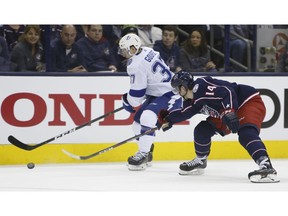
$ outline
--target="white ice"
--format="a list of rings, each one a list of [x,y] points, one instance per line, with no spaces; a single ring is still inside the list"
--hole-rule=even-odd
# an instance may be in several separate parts
[[[0,194],[6,194],[4,201],[7,201],[10,210],[9,203],[14,206],[15,198],[20,198],[17,203],[25,205],[26,201],[40,205],[56,206],[60,203],[70,206],[65,207],[65,216],[68,215],[68,209],[74,209],[72,213],[81,213],[90,206],[102,212],[103,209],[120,213],[118,208],[124,206],[126,210],[136,208],[140,205],[142,209],[149,206],[164,204],[164,208],[159,214],[163,215],[168,208],[175,208],[175,215],[193,215],[191,214],[178,214],[184,206],[188,205],[191,213],[192,209],[201,206],[206,209],[207,201],[212,199],[212,203],[228,203],[224,209],[233,207],[234,203],[240,208],[232,214],[237,216],[241,209],[253,205],[256,209],[263,204],[266,213],[270,211],[267,207],[277,200],[277,205],[287,199],[288,185],[288,159],[272,159],[273,166],[277,170],[280,183],[251,183],[247,177],[248,173],[258,168],[252,160],[208,160],[208,164],[204,175],[198,176],[179,176],[178,171],[179,164],[183,161],[153,161],[153,166],[144,171],[128,171],[125,162],[117,163],[90,163],[68,164],[52,164],[46,165],[36,164],[34,169],[28,169],[26,165],[0,166]],[[86,207],[77,208],[84,199]],[[53,209],[48,208],[41,215],[47,213]],[[99,215],[96,210],[89,215]],[[212,210],[208,207],[205,211]],[[279,207],[285,208],[285,204]],[[262,211],[259,208],[256,212]],[[169,213],[174,211],[169,209]],[[12,201],[9,201],[10,196]]]

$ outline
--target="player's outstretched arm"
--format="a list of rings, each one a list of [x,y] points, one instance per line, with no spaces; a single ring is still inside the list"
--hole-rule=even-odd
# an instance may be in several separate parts
[[[171,127],[172,129],[173,124],[167,121],[166,117],[169,115],[169,111],[167,110],[162,109],[158,114],[158,118],[156,126],[159,128],[157,129],[161,129],[161,127],[164,132],[170,129]]]

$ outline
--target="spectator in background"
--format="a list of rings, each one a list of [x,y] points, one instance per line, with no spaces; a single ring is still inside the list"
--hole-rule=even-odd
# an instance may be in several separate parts
[[[4,37],[0,36],[0,56],[1,60],[0,61],[2,62],[8,60],[9,60],[9,53],[7,43]]]
[[[210,52],[207,46],[207,44],[205,36],[202,30],[198,29],[195,29],[191,31],[190,36],[186,41],[184,41],[183,45],[180,49],[180,65],[183,70],[189,72],[217,72],[216,67],[216,66],[211,60],[210,56]]]
[[[119,55],[118,54],[118,43],[121,37],[122,32],[123,28],[123,25],[103,25],[103,37],[109,41],[110,45],[111,48],[114,56],[115,56],[117,63],[117,67],[118,71],[121,71],[119,67],[119,62],[120,62],[118,57],[122,57]]]
[[[190,32],[195,29],[201,29],[199,30],[203,31],[207,41],[209,41],[208,38],[209,40],[210,32],[210,26],[208,25],[178,25],[178,29],[179,27],[180,31],[183,31],[189,35]],[[179,34],[178,39],[178,43],[181,44],[190,36],[187,37],[186,34]]]
[[[60,34],[60,38],[55,39],[54,47],[52,47],[51,54],[51,68],[52,72],[85,72],[86,70],[84,66],[84,61],[82,53],[79,47],[75,43],[76,36],[77,34],[75,26],[71,25],[64,25]]]
[[[280,54],[278,62],[276,66],[276,68],[275,72],[288,72],[288,42],[287,40],[285,47],[285,48],[282,54]]]
[[[118,41],[120,40],[123,27],[123,25],[103,25],[103,37],[104,37],[110,42],[110,46],[113,47],[118,46]]]
[[[1,35],[0,37],[0,71],[6,72],[13,71],[15,66],[9,59],[9,55],[8,46],[6,41]]]
[[[20,36],[19,41],[13,49],[11,53],[11,61],[18,65],[17,66],[15,70],[16,71],[36,71],[41,72],[45,71],[45,60],[44,62],[42,43],[41,45],[40,38],[41,30],[39,25],[27,25],[25,28],[23,35]]]
[[[85,66],[88,72],[107,71],[116,72],[117,70],[115,57],[110,45],[109,41],[103,37],[103,30],[102,25],[89,25],[87,29],[87,31],[86,36],[78,40],[76,43],[80,48],[83,53]]]
[[[77,41],[82,38],[85,37],[86,33],[87,33],[88,25],[74,25],[76,29],[77,33],[77,35],[75,41]]]
[[[247,52],[247,43],[243,40],[231,34],[230,37],[230,57],[241,64],[247,66],[247,59],[245,56],[245,55]],[[246,39],[249,39],[250,36],[249,27],[248,25],[231,25],[230,28],[230,32],[233,32],[241,36]],[[240,72],[244,70],[238,66],[234,65],[233,64],[231,70],[234,72]]]
[[[63,25],[50,25],[51,32],[50,35],[51,40],[56,39],[54,38],[59,38],[63,27]]]
[[[14,47],[18,42],[19,37],[24,33],[25,25],[3,25],[1,28],[0,33],[1,31],[0,36],[3,36],[7,42],[8,48],[9,53],[12,53],[11,52]]]
[[[213,47],[211,47],[223,53],[225,52],[224,45],[225,45],[224,30],[218,25],[209,25],[210,29],[209,34],[210,34],[214,36],[210,39],[213,39],[212,44],[213,42]],[[211,58],[215,64],[218,71],[224,71],[224,57],[214,52],[211,52]]]
[[[61,32],[63,27],[63,25],[51,25],[50,28],[50,48],[52,48],[56,45],[55,44],[61,36]],[[41,37],[43,37],[43,34],[45,34],[45,30],[44,33],[42,30],[42,34]],[[44,41],[43,42],[43,38],[42,41],[42,45]]]
[[[138,25],[138,33],[141,40],[142,46],[148,47],[152,48],[157,40],[161,40],[162,38],[162,32],[161,28],[153,26],[154,25]]]
[[[176,42],[177,42],[178,35],[178,31],[176,27],[177,26],[173,26],[169,25],[168,26],[164,26],[162,30],[162,40],[157,40],[154,45],[153,49],[156,51],[160,52],[161,57],[169,67],[172,72],[177,72],[181,70],[179,58],[180,58],[180,49]]]

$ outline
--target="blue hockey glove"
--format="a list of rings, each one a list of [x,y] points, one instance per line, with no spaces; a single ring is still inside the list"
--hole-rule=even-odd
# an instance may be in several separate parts
[[[239,120],[237,115],[234,111],[230,110],[232,111],[228,111],[223,117],[223,121],[228,127],[232,132],[233,133],[237,133],[238,130],[240,125]]]
[[[122,97],[122,103],[125,110],[131,113],[135,113],[136,111],[134,109],[129,103],[127,99],[127,93],[125,93]]]
[[[170,129],[170,127],[171,129],[173,125],[166,120],[165,118],[169,115],[169,111],[167,110],[162,109],[158,114],[158,119],[156,125],[158,129],[161,129],[161,127],[164,132]]]

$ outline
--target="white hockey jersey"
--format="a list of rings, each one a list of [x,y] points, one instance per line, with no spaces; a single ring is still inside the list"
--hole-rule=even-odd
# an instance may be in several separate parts
[[[142,51],[138,54],[134,55],[128,60],[127,65],[127,72],[130,77],[130,90],[127,98],[129,103],[134,107],[140,106],[146,96],[153,96],[158,97],[168,92],[174,91],[170,83],[171,80],[174,74],[170,70],[160,56],[159,52],[155,51],[151,48],[146,47],[142,47]]]

